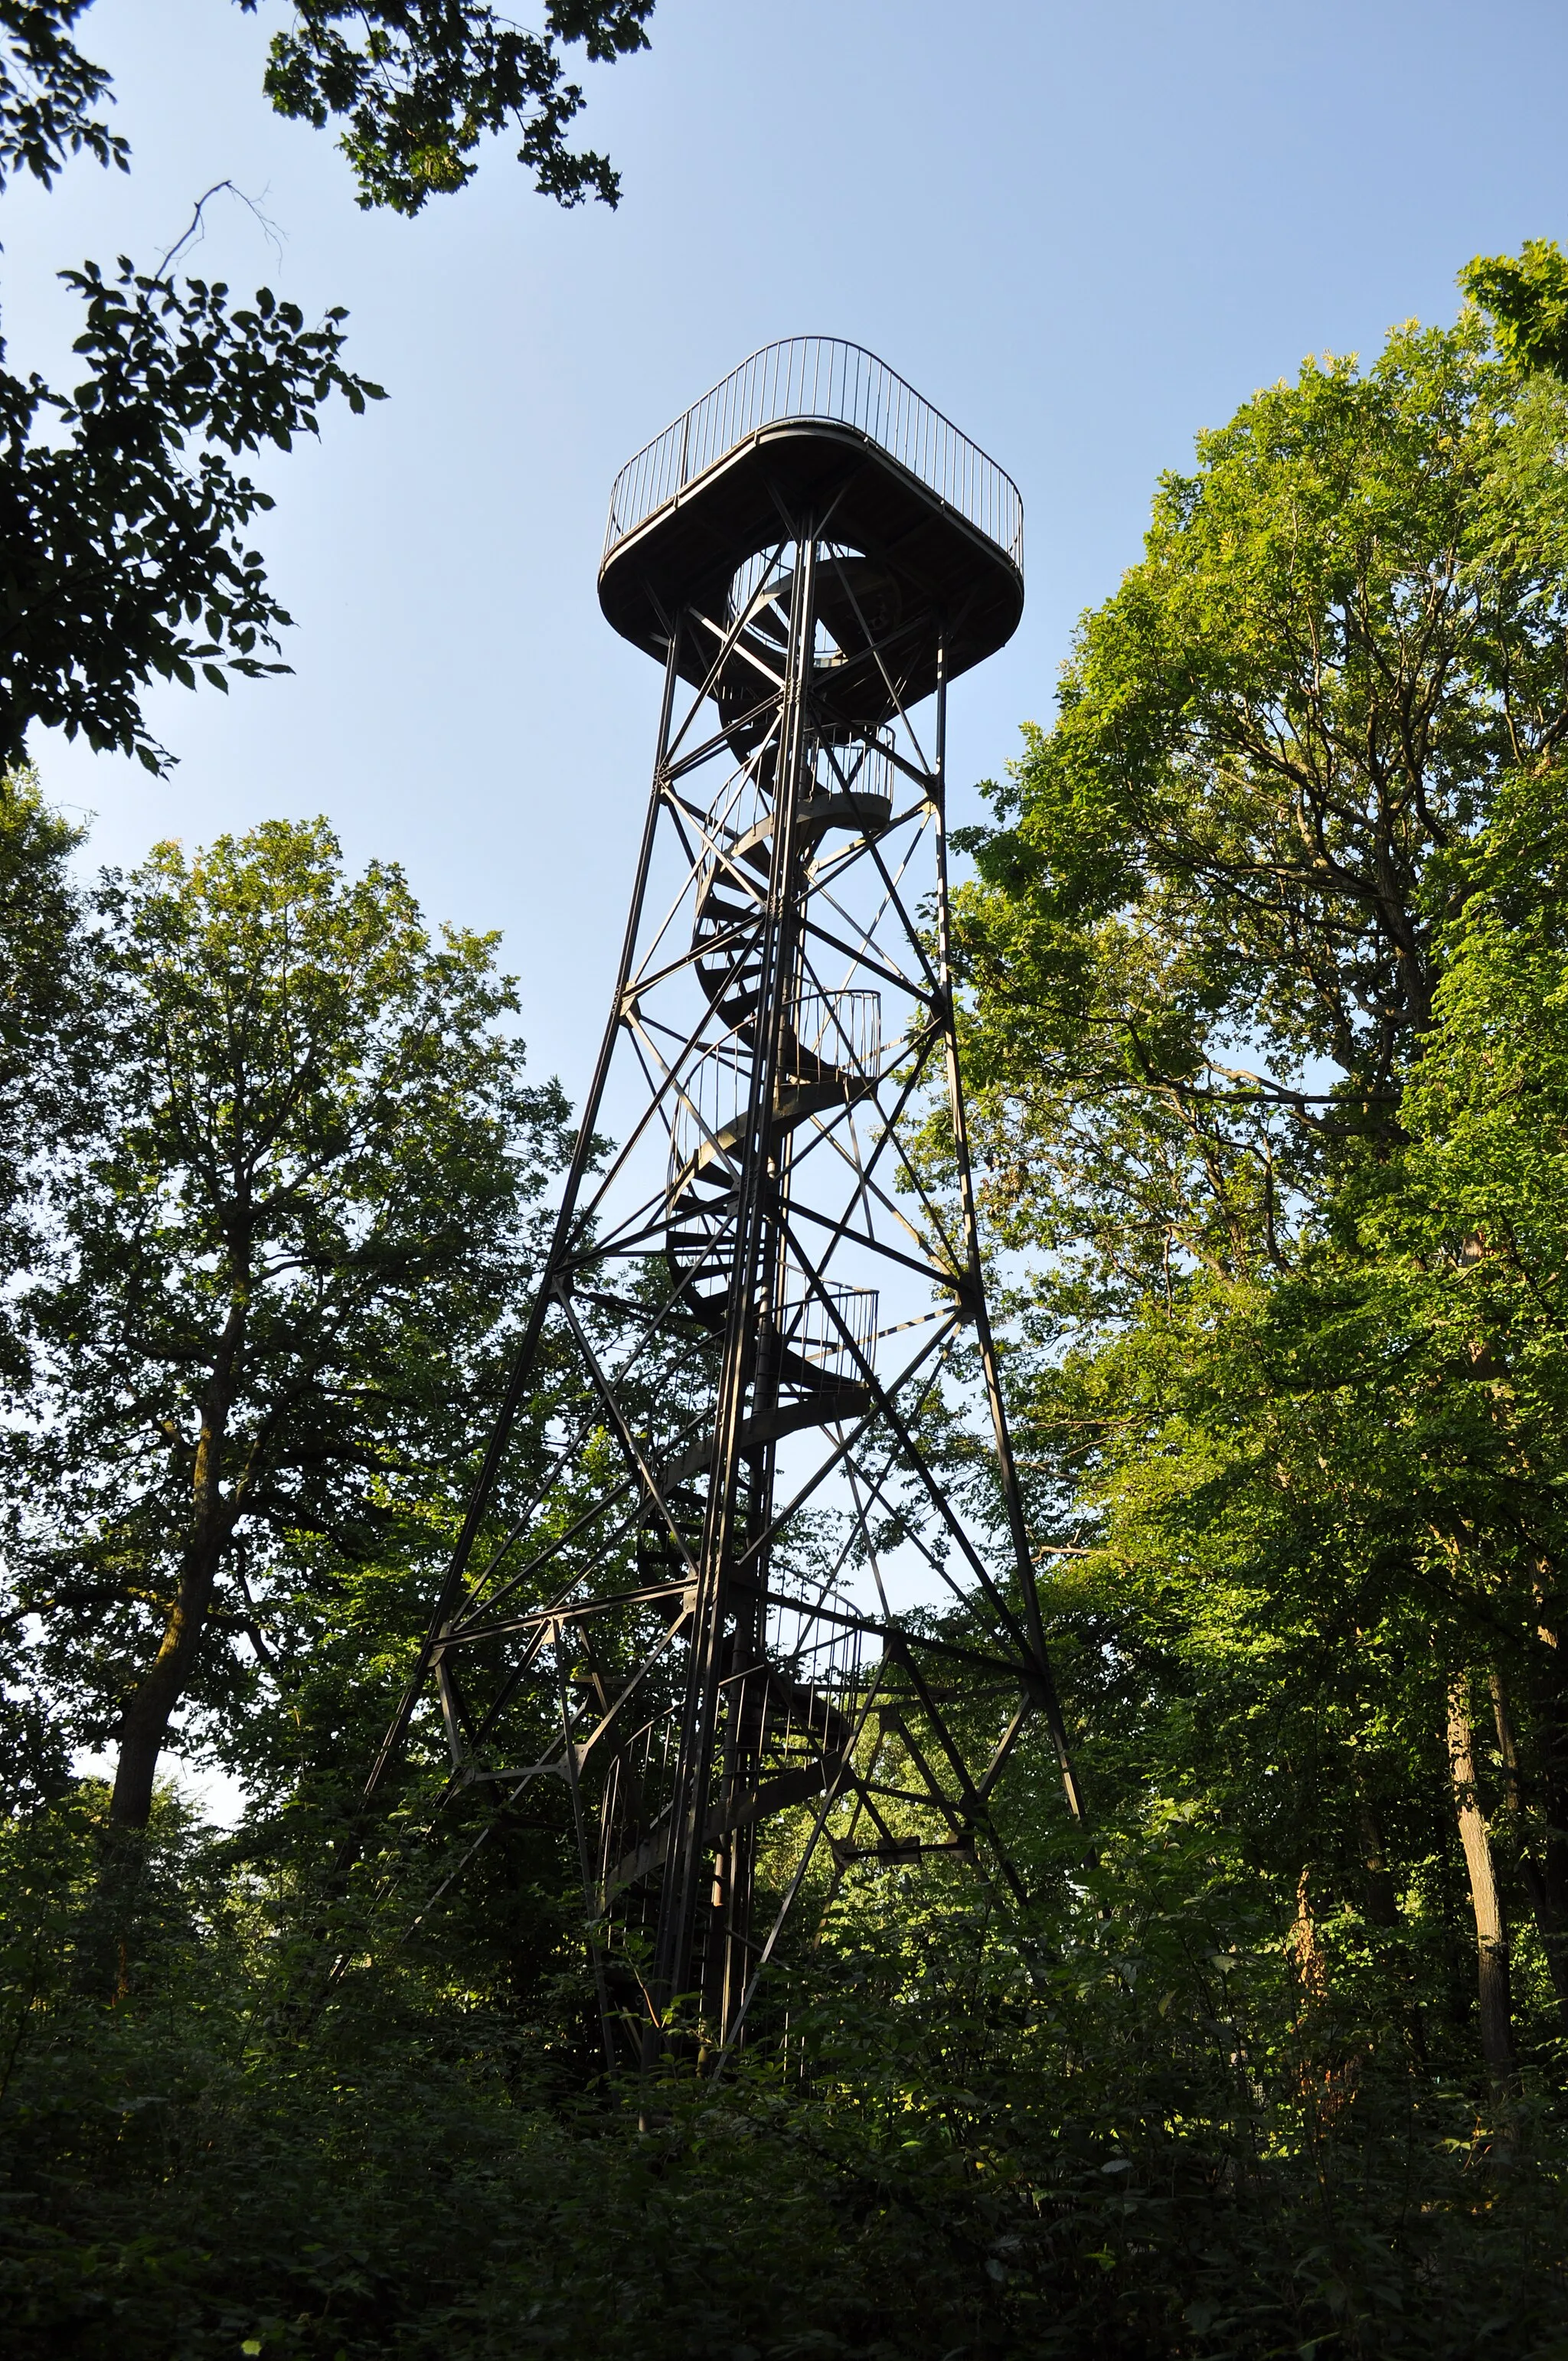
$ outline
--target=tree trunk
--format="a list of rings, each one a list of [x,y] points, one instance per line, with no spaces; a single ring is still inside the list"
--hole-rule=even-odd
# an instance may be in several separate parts
[[[1321,2004],[1327,1996],[1327,1965],[1318,1939],[1310,1906],[1308,1870],[1303,1866],[1298,1883],[1297,1910],[1287,1946],[1304,2011]]]
[[[140,1830],[148,1824],[158,1766],[171,1719],[194,1674],[218,1569],[235,1521],[232,1509],[223,1499],[221,1484],[223,1446],[233,1400],[236,1364],[244,1336],[247,1305],[244,1294],[236,1295],[214,1356],[213,1373],[204,1401],[192,1478],[193,1531],[155,1662],[129,1697],[119,1728],[119,1753],[109,1813],[111,1828]]]
[[[1561,2013],[1568,2021],[1568,1939],[1544,1867],[1526,1838],[1524,1785],[1519,1764],[1517,1741],[1501,1676],[1494,1671],[1490,1680],[1504,1776],[1506,1803],[1519,1829],[1519,1866],[1535,1919]]]
[[[132,1694],[121,1719],[118,1757],[109,1814],[112,1827],[144,1829],[149,1818],[158,1766],[171,1719],[194,1672],[202,1634],[215,1580],[219,1554],[209,1547],[186,1561],[156,1659]]]
[[[1459,1675],[1451,1681],[1448,1703],[1447,1747],[1460,1832],[1467,1869],[1476,1932],[1479,2007],[1482,2051],[1487,2072],[1496,2081],[1505,2080],[1513,2070],[1508,1945],[1488,1826],[1479,1805],[1468,1675]]]
[[[1387,1864],[1387,1850],[1380,1817],[1364,1792],[1358,1792],[1358,1808],[1365,1882],[1365,1913],[1368,1924],[1385,1930],[1398,1930],[1402,1924],[1395,1881]]]

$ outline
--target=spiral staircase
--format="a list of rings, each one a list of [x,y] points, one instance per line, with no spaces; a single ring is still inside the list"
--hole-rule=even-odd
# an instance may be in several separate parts
[[[696,1119],[674,1126],[666,1202],[665,1256],[679,1307],[698,1327],[716,1338],[726,1331],[730,1304],[730,1253],[740,1184],[740,1156],[751,1131],[747,1096],[761,994],[762,938],[775,849],[777,808],[768,808],[740,829],[727,829],[698,875],[694,922],[694,971],[718,1029],[685,1102]],[[817,1290],[816,1301],[790,1290],[787,1279],[759,1351],[753,1414],[743,1431],[741,1449],[748,1453],[798,1429],[859,1419],[871,1405],[864,1378],[843,1371],[857,1356],[845,1339],[855,1332],[854,1306],[840,1301],[836,1319],[823,1302],[863,1290]],[[773,1101],[771,1136],[776,1147],[799,1126],[872,1097],[880,1077],[880,1005],[874,993],[801,995],[785,1008]],[[795,817],[794,845],[804,873],[822,840],[836,829],[871,840],[886,829],[893,811],[889,794],[838,784],[822,792],[815,765]],[[856,763],[836,765],[856,776],[866,759],[862,749]],[[838,1058],[822,1054],[829,1038],[841,1052]],[[692,1456],[677,1473],[686,1474],[702,1462]],[[803,1016],[814,1013],[816,1040]]]

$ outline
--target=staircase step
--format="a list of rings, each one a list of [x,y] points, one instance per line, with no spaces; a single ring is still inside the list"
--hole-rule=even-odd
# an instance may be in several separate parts
[[[768,1444],[814,1426],[835,1422],[848,1422],[864,1416],[871,1406],[871,1394],[866,1387],[846,1381],[821,1388],[818,1398],[777,1402],[760,1418],[742,1426],[740,1446],[742,1455],[749,1455]],[[676,1484],[711,1464],[714,1438],[710,1435],[694,1444],[663,1469],[665,1483]]]

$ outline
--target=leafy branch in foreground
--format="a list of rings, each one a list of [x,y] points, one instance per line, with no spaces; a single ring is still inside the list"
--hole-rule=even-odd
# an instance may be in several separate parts
[[[83,57],[68,36],[91,0],[0,0],[0,190],[16,170],[27,170],[47,187],[70,157],[85,151],[102,164],[129,170],[129,145],[93,112],[110,93],[110,74]]]
[[[171,254],[147,276],[122,257],[116,281],[91,262],[62,275],[87,302],[87,329],[76,344],[92,374],[67,398],[38,378],[0,371],[0,768],[24,761],[27,728],[37,720],[161,771],[170,759],[144,727],[138,694],[156,678],[212,682],[288,669],[271,659],[289,615],[269,589],[260,554],[246,546],[246,530],[272,500],[225,458],[318,431],[317,408],[335,390],[357,412],[383,390],[342,366],[342,308],[308,330],[300,309],[261,290],[251,310],[230,310],[225,285],[169,277]],[[290,30],[274,38],[265,85],[278,111],[318,125],[341,116],[363,203],[416,214],[431,192],[465,186],[482,137],[518,124],[539,191],[571,207],[591,193],[614,205],[620,181],[605,158],[565,144],[585,94],[565,77],[559,45],[578,42],[599,63],[643,49],[653,0],[550,0],[543,33],[524,32],[477,0],[302,0]],[[89,0],[0,0],[0,186],[25,170],[48,187],[74,154],[128,168],[128,145],[100,118],[111,80],[70,38]]]
[[[293,29],[274,38],[264,85],[278,112],[324,127],[332,115],[348,120],[340,143],[359,181],[359,204],[413,214],[431,194],[462,189],[474,175],[473,155],[484,136],[521,128],[518,160],[534,170],[537,190],[570,208],[590,194],[613,207],[619,202],[620,179],[604,155],[568,148],[565,133],[586,102],[580,85],[565,81],[558,42],[582,42],[591,61],[609,62],[648,46],[643,27],[654,0],[550,0],[543,35],[512,25],[479,0],[385,0],[368,8],[353,0],[300,0]],[[258,0],[240,0],[254,14]]]
[[[432,193],[456,191],[473,178],[473,154],[485,136],[521,129],[519,160],[533,169],[538,191],[570,207],[590,195],[615,206],[620,180],[605,156],[567,147],[566,131],[586,104],[582,87],[565,78],[561,45],[581,44],[591,62],[608,63],[649,46],[644,27],[655,0],[549,0],[543,33],[518,27],[478,0],[299,0],[291,27],[274,36],[263,85],[277,112],[323,129],[332,118],[347,118],[340,145],[355,168],[361,203],[414,214]],[[0,181],[25,169],[48,186],[72,155],[83,153],[128,170],[129,143],[109,131],[94,111],[111,93],[108,71],[84,58],[69,37],[92,0],[0,0]],[[245,13],[256,13],[260,0],[238,0]]]
[[[342,308],[308,328],[300,308],[260,289],[251,307],[232,309],[225,284],[139,275],[124,257],[115,281],[92,264],[60,274],[86,303],[86,327],[75,345],[90,371],[69,398],[52,392],[38,376],[0,375],[0,761],[18,761],[32,721],[83,734],[94,750],[134,752],[156,773],[169,759],[143,725],[138,693],[157,676],[195,686],[195,667],[221,689],[226,678],[288,669],[266,656],[290,617],[267,587],[259,554],[245,546],[244,530],[273,500],[225,457],[318,433],[319,407],[336,391],[356,413],[384,390],[343,367]]]
[[[1523,370],[1542,370],[1558,377],[1568,376],[1568,261],[1554,240],[1526,240],[1518,257],[1475,257],[1458,274],[1461,290],[1492,319],[1497,346],[1508,360]]]

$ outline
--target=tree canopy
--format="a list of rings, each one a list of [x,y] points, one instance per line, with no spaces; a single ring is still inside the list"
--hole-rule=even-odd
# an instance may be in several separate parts
[[[165,845],[130,879],[104,881],[82,950],[96,962],[96,1066],[65,1165],[52,1176],[54,1254],[25,1298],[23,1319],[37,1358],[36,1422],[10,1438],[17,1614],[38,1620],[41,1643],[21,1666],[121,1753],[113,1815],[124,1826],[146,1823],[159,1758],[177,1709],[216,1715],[219,1759],[244,1759],[247,1696],[284,1677],[310,1622],[312,1596],[372,1562],[423,1561],[483,1427],[498,1353],[527,1290],[530,1205],[557,1153],[565,1108],[557,1088],[523,1082],[521,1047],[505,1028],[516,987],[494,971],[495,940],[450,930],[433,942],[400,873],[382,865],[347,880],[327,826],[270,824],[190,856]]]
[[[1507,1890],[1531,1921],[1537,1971],[1568,2002],[1568,1690],[1563,1687],[1563,1351],[1554,1231],[1542,1225],[1555,1159],[1557,909],[1568,707],[1567,391],[1473,308],[1451,329],[1400,328],[1371,365],[1314,360],[1199,440],[1196,471],[1161,482],[1144,559],[1082,626],[1052,731],[1034,731],[983,834],[958,920],[975,991],[970,1038],[997,1234],[1032,1260],[1028,1392],[1043,1505],[1077,1524],[1080,1597],[1148,1668],[1146,1743],[1161,1757],[1201,1698],[1227,1789],[1273,1872],[1421,1914],[1462,1860],[1475,1922],[1483,2041],[1495,2067],[1509,2060]],[[1431,1850],[1447,1786],[1461,1843]],[[1495,290],[1496,268],[1474,265],[1466,282]]]
[[[230,461],[318,432],[322,407],[336,393],[355,413],[385,398],[381,386],[345,366],[344,308],[309,326],[298,306],[261,287],[249,304],[232,302],[228,286],[170,274],[179,248],[148,271],[122,256],[115,272],[90,261],[60,275],[83,302],[82,379],[67,393],[0,368],[0,765],[21,763],[35,722],[161,770],[170,759],[143,722],[140,693],[157,678],[227,688],[230,678],[283,672],[278,633],[291,619],[271,590],[248,532],[273,497]],[[584,92],[564,77],[563,43],[602,63],[642,48],[653,0],[553,0],[543,34],[527,33],[468,0],[392,0],[375,7],[309,0],[274,38],[265,86],[278,110],[321,126],[341,117],[362,203],[415,214],[430,194],[465,186],[482,139],[516,122],[540,192],[568,206],[590,193],[614,205],[620,181],[605,157],[566,144]],[[73,157],[129,170],[131,144],[107,122],[111,77],[79,50],[74,38],[91,0],[0,0],[0,189],[19,170],[49,187]]]
[[[454,192],[470,181],[479,141],[515,124],[523,136],[517,159],[533,169],[540,192],[571,206],[591,193],[612,206],[619,201],[620,178],[601,154],[570,149],[565,134],[586,103],[581,86],[566,80],[562,49],[580,46],[590,62],[609,62],[644,48],[655,0],[547,0],[543,31],[527,32],[477,0],[302,0],[290,27],[273,36],[263,88],[279,113],[324,127],[334,118],[347,118],[340,144],[356,173],[360,204],[415,214],[433,193]],[[24,170],[48,186],[74,155],[129,169],[130,143],[98,111],[113,98],[110,74],[83,56],[72,37],[93,0],[0,0],[0,182]],[[239,0],[246,14],[258,14],[266,0]]]
[[[1398,1100],[1431,1016],[1440,932],[1503,783],[1552,763],[1568,724],[1563,688],[1565,398],[1557,379],[1519,380],[1472,313],[1452,330],[1400,329],[1365,372],[1349,360],[1310,361],[1295,385],[1266,389],[1199,444],[1197,471],[1161,481],[1144,560],[1081,628],[1053,730],[1030,732],[1023,760],[993,796],[1002,825],[972,840],[981,880],[962,899],[959,926],[978,998],[970,1056],[999,1134],[1037,1151],[1017,1164],[1021,1219],[1032,1173],[1049,1172],[1039,1203],[1072,1204],[1135,1290],[1176,1255],[1227,1271],[1289,1259],[1291,1232],[1360,1151],[1382,1154],[1398,1134]]]
[[[133,753],[156,773],[170,760],[142,720],[139,692],[159,676],[194,687],[198,674],[226,693],[230,675],[253,677],[288,669],[271,654],[290,617],[267,586],[261,554],[247,545],[247,528],[273,505],[272,496],[229,465],[229,457],[318,433],[319,407],[337,392],[359,413],[383,389],[344,368],[341,308],[310,328],[298,307],[259,289],[252,306],[232,305],[226,285],[140,274],[124,258],[114,280],[92,265],[61,275],[84,302],[84,327],[75,345],[90,371],[69,397],[52,393],[38,378],[0,373],[0,550],[5,622],[0,629],[0,760],[20,763],[33,722],[84,736],[93,750]]]

